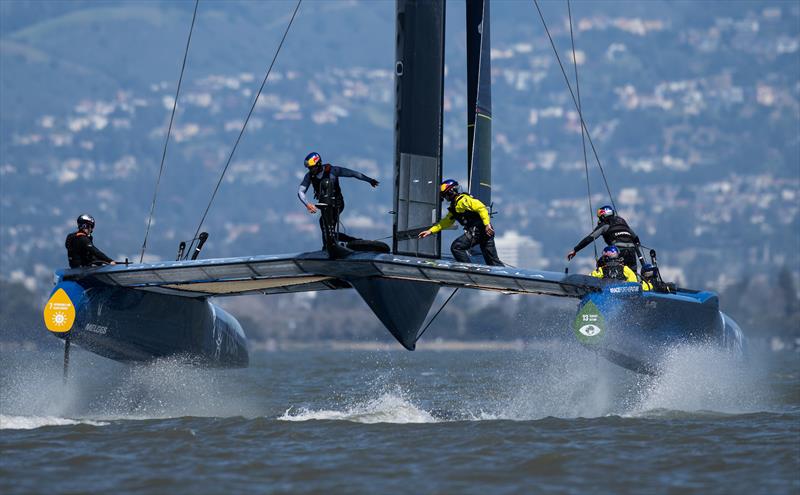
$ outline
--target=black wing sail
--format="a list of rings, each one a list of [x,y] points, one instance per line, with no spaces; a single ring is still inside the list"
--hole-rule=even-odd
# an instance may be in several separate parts
[[[467,44],[467,76],[468,82],[467,105],[468,127],[468,181],[470,194],[483,202],[487,207],[491,205],[491,109],[490,12],[489,0],[467,0],[466,22]]]
[[[398,0],[396,10],[396,66],[395,157],[395,178],[393,244],[393,253],[435,258],[441,257],[441,236],[430,236],[421,240],[416,235],[440,219],[439,185],[441,181],[443,112],[445,0]]]

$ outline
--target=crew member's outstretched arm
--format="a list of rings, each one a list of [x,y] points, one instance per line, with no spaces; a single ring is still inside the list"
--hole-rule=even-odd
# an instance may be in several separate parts
[[[603,224],[594,229],[595,230],[583,239],[574,247],[574,251],[577,252],[579,251],[601,236],[608,230],[609,226],[608,224]]]
[[[358,179],[370,183],[371,186],[376,188],[379,183],[380,182],[359,172],[343,167],[335,167],[337,170],[337,175],[340,177],[350,177]]]
[[[602,224],[597,227],[587,236],[579,242],[567,256],[567,259],[570,260],[575,256],[577,252],[587,246],[604,233],[608,230],[609,226],[608,224]]]
[[[426,230],[421,232],[418,236],[420,238],[424,238],[428,236],[439,232],[444,229],[446,229],[453,225],[455,221],[452,214],[448,212],[449,213],[436,224]]]

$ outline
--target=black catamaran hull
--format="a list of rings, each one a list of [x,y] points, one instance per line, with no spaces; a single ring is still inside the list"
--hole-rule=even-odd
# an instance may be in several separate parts
[[[54,334],[98,355],[122,362],[145,362],[164,357],[178,357],[196,364],[213,367],[246,367],[249,362],[246,337],[238,321],[227,312],[203,298],[189,298],[143,291],[97,283],[90,279],[82,282],[64,281],[58,283],[51,297],[57,299],[60,290],[67,294],[72,308],[63,308],[61,314],[71,313],[64,321],[72,326],[65,331],[52,324],[54,317],[50,316],[49,326]]]

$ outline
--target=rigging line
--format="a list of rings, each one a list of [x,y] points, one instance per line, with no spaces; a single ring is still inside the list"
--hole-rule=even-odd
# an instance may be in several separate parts
[[[260,87],[256,95],[238,136],[230,153],[207,206],[195,232],[194,237],[197,237],[218,191],[225,174],[231,163],[233,157],[255,108],[259,98],[264,88],[278,55],[280,52],[301,4],[303,0],[298,0],[288,24],[265,75]]]
[[[185,49],[181,70],[173,103],[173,107],[163,148],[160,166],[150,210],[144,240],[141,249],[140,260],[142,264],[153,216],[160,183],[163,173],[168,145],[177,105],[179,95],[188,55],[189,48],[195,23],[199,0],[195,0],[194,11]]]
[[[450,295],[439,309],[423,329],[417,336],[414,342],[415,344],[423,335],[441,312],[457,292],[458,292],[459,288],[456,288]]]
[[[571,44],[576,86],[577,99],[579,110],[579,115],[582,111],[582,106],[577,63],[573,30],[573,25],[571,11],[570,0],[567,0]],[[591,192],[586,145],[585,132],[582,124],[581,126],[582,147],[586,178],[587,195],[590,217],[590,229],[593,229],[594,219],[594,215],[591,197]],[[596,260],[598,257],[596,238],[593,242],[594,254]]]
[[[553,39],[550,32],[539,5],[538,0],[533,0],[548,37],[555,56],[558,62],[574,104],[578,112],[582,127],[586,131],[586,135],[596,161],[601,172],[605,187],[608,193],[613,208],[616,210],[614,199],[611,191],[601,162],[587,125],[584,119],[566,72],[562,63]]]

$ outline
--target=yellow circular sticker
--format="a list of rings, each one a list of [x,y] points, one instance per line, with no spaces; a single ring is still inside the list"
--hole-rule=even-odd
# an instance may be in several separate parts
[[[73,326],[75,319],[75,309],[73,304],[66,292],[60,288],[51,296],[44,309],[43,315],[46,326],[49,331],[57,333],[61,333],[68,332]]]

